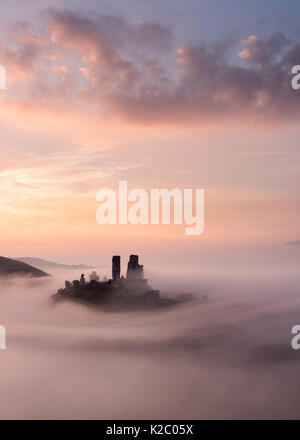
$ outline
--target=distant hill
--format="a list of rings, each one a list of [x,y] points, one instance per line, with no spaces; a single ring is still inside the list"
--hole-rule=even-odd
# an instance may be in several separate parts
[[[47,273],[30,265],[20,261],[4,257],[0,257],[0,276],[6,276],[15,275],[22,276],[37,277],[35,278],[50,276]]]
[[[90,266],[82,264],[76,265],[69,265],[61,264],[54,262],[38,258],[28,257],[20,257],[22,258],[17,258],[18,261],[21,261],[30,265],[31,265],[42,268],[63,269],[81,270],[96,269],[96,267],[94,266]]]

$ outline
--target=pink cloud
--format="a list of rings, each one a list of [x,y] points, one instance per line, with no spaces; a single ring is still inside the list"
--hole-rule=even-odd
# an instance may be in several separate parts
[[[34,78],[33,88],[28,90],[28,100],[41,101],[49,100],[49,105],[80,106],[89,106],[109,118],[122,118],[141,124],[174,123],[194,123],[223,121],[234,118],[255,119],[276,121],[297,117],[300,110],[300,100],[290,84],[290,70],[292,65],[300,62],[300,44],[291,41],[281,33],[275,33],[264,39],[252,34],[241,42],[231,43],[231,51],[235,51],[241,62],[236,64],[230,61],[222,44],[210,47],[206,45],[194,45],[172,46],[171,31],[155,23],[132,22],[119,17],[95,15],[81,15],[77,13],[52,9],[47,16],[47,38],[40,36],[23,26],[18,33],[18,49],[0,48],[1,57],[12,73],[22,79]],[[66,68],[70,60],[73,68]],[[53,82],[48,74],[56,78]]]

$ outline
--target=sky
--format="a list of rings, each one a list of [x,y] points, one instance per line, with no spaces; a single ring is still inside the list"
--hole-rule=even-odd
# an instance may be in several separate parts
[[[0,202],[1,254],[14,257],[27,256],[48,258],[67,263],[100,263],[114,253],[141,253],[146,261],[159,261],[172,264],[198,264],[205,259],[213,265],[222,254],[219,264],[224,264],[228,256],[238,262],[241,258],[256,260],[262,254],[275,261],[278,253],[288,261],[299,257],[299,171],[298,124],[300,109],[300,94],[290,88],[290,66],[300,63],[299,1],[255,1],[222,0],[199,1],[84,1],[22,1],[12,0],[1,5],[0,34],[0,62],[7,70],[7,89],[0,92]],[[183,226],[162,225],[144,226],[121,225],[101,226],[96,222],[96,195],[101,186],[116,188],[119,180],[127,180],[130,188],[205,188],[205,231],[200,237],[185,237]]]

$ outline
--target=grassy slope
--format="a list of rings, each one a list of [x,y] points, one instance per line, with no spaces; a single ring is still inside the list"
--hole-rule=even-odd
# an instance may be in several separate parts
[[[49,276],[47,273],[41,270],[27,264],[26,263],[11,259],[3,257],[0,257],[0,276],[6,275],[14,275],[34,277],[42,277]]]

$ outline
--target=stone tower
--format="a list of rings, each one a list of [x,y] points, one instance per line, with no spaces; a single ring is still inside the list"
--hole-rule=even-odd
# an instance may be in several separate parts
[[[140,265],[139,262],[139,257],[136,255],[130,255],[130,258],[128,263],[127,276],[128,279],[142,279],[144,278],[143,269],[143,265]]]
[[[121,260],[120,256],[113,256],[112,261],[112,279],[115,280],[116,280],[120,279],[121,265]]]

